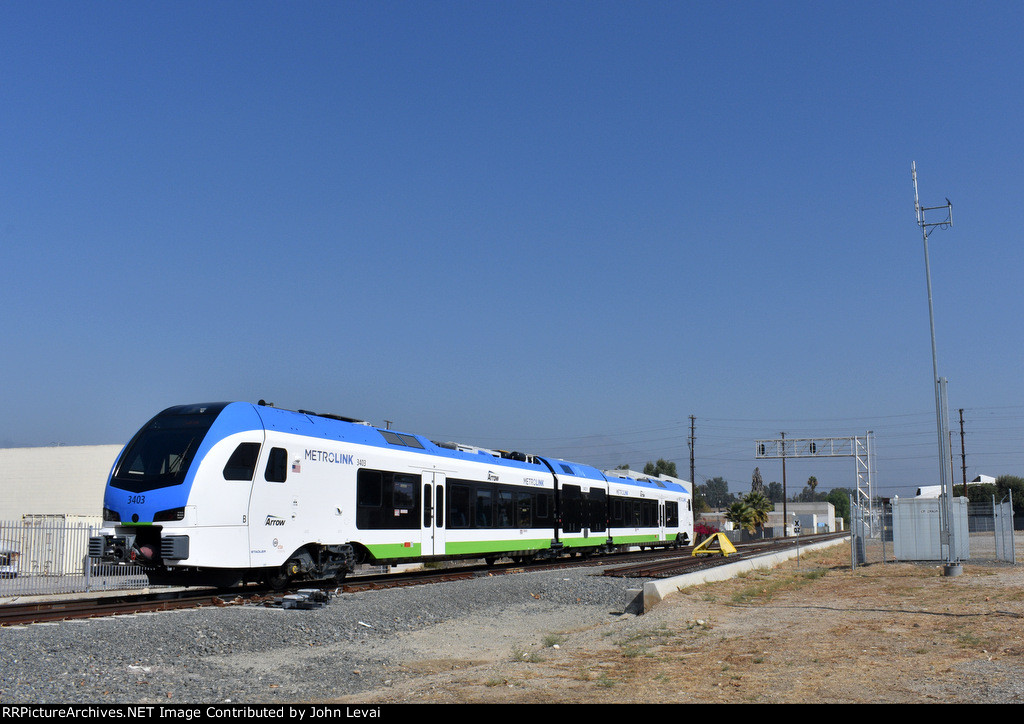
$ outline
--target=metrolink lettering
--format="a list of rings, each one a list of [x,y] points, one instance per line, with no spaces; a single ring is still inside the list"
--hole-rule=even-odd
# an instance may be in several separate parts
[[[353,455],[319,450],[306,449],[304,457],[307,461],[324,462],[338,464],[354,465]]]

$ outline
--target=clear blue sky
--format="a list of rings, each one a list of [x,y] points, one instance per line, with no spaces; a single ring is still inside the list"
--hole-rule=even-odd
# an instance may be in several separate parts
[[[923,246],[914,211],[911,163],[916,161],[922,204],[954,203],[954,228],[935,231],[930,240],[940,374],[948,378],[954,430],[964,407],[968,474],[1024,474],[1024,383],[1021,376],[1024,203],[1024,5],[1018,2],[588,2],[10,2],[0,5],[0,362],[3,445],[122,443],[154,413],[176,403],[239,399],[355,416],[444,440],[549,453],[606,467],[672,458],[687,477],[689,416],[695,415],[697,482],[721,474],[735,491],[749,490],[755,438],[875,434],[877,482],[883,495],[937,482],[938,466]],[[803,461],[786,466],[791,491],[815,474],[825,488],[853,485],[853,461]],[[761,462],[764,480],[781,480],[781,465]]]

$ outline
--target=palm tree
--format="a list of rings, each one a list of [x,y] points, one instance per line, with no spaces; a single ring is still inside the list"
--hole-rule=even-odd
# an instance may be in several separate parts
[[[752,534],[757,525],[755,521],[754,512],[744,501],[738,501],[731,504],[724,515],[725,519],[733,523],[738,527],[746,530]]]
[[[743,502],[746,506],[750,508],[755,527],[760,530],[768,521],[769,514],[775,507],[768,498],[762,492],[751,492],[744,497]]]

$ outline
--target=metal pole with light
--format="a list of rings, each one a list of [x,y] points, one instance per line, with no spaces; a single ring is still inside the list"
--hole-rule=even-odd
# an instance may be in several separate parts
[[[928,249],[928,235],[936,228],[947,228],[952,226],[952,205],[947,197],[945,206],[922,207],[919,202],[917,182],[916,163],[912,163],[912,173],[914,186],[917,223],[922,230],[928,299],[936,409],[939,452],[939,471],[942,494],[940,508],[940,543],[947,548],[945,575],[959,575],[961,568],[956,551],[952,509],[953,495],[950,462],[947,390],[947,380],[938,376],[933,300]],[[925,211],[946,210],[946,217],[938,222],[925,222]]]

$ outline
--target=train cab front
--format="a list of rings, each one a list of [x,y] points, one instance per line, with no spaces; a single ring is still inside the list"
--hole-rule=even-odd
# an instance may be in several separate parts
[[[190,471],[207,434],[225,404],[192,405],[169,408],[155,417],[136,434],[120,456],[110,476],[104,497],[103,528],[89,543],[89,557],[100,563],[135,564],[148,568],[158,568],[189,558],[189,527],[195,525],[195,511],[188,503],[192,477]]]

